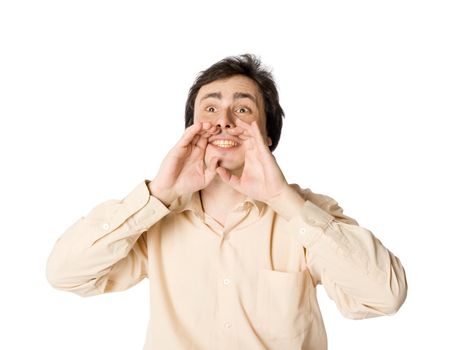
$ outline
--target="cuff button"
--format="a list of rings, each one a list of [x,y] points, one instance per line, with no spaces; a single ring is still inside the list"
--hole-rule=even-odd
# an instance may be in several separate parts
[[[104,223],[102,226],[102,227],[104,230],[108,230],[110,226],[109,225],[108,223]]]

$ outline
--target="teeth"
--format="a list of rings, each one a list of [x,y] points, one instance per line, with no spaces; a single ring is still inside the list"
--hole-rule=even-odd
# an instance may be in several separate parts
[[[219,147],[226,148],[233,147],[238,145],[235,141],[227,140],[216,140],[211,143],[214,144]]]

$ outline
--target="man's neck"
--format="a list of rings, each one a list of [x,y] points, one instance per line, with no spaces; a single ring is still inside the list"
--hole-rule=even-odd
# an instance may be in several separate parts
[[[203,210],[210,216],[218,221],[223,225],[227,214],[238,204],[242,202],[246,199],[247,196],[235,190],[230,186],[222,181],[217,175],[207,187],[200,191]]]

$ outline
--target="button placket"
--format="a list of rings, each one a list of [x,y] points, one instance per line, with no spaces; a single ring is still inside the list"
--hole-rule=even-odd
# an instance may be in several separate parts
[[[222,245],[219,257],[219,280],[218,284],[219,302],[219,326],[226,334],[231,333],[234,326],[236,311],[235,303],[238,298],[236,295],[236,288],[233,288],[234,278],[235,279],[233,265],[235,262],[232,250],[232,246],[228,243]]]

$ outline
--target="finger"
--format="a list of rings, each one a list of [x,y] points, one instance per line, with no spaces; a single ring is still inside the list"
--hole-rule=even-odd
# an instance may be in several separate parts
[[[256,139],[259,143],[260,144],[268,148],[268,147],[260,130],[257,121],[253,121],[252,126],[252,128],[254,135]]]
[[[237,136],[239,138],[243,140],[247,140],[252,138],[254,137],[248,134],[244,133],[245,134],[241,134]]]
[[[254,121],[250,124],[247,123],[240,120],[239,123],[240,127],[244,128],[245,131],[247,131],[243,134],[248,135],[249,135],[261,141],[263,140],[263,138],[258,126],[257,121]]]
[[[229,182],[231,175],[226,169],[220,166],[216,168],[216,171],[222,180],[224,182],[228,184],[229,184]]]
[[[254,121],[250,124],[247,123],[241,120],[239,120],[239,127],[244,128],[245,132],[242,134],[247,138],[252,140],[256,146],[256,147],[261,148],[268,147],[265,143],[264,139],[258,125],[257,121]],[[244,140],[246,139],[241,137],[239,137]]]
[[[201,137],[201,135],[197,134],[196,134],[191,141],[192,146],[193,145],[196,145],[199,140]]]
[[[258,121],[253,121],[252,124],[251,123],[253,133],[260,139],[263,140],[263,138],[260,128],[259,130],[259,126],[257,122]]]
[[[241,141],[246,147],[246,149],[251,149],[254,147],[255,141],[254,137],[246,132],[243,133],[236,136],[236,137],[241,140]]]
[[[254,132],[252,129],[251,125],[237,118],[236,122],[237,126],[236,127],[232,129],[233,133],[233,134],[237,134],[236,136],[243,141],[247,141],[250,140],[254,141]]]
[[[199,137],[196,143],[195,144],[196,147],[200,148],[200,149],[205,151],[205,150],[207,146],[208,141],[208,137],[202,135],[200,136],[198,135]]]
[[[216,172],[216,168],[218,167],[219,158],[217,157],[213,157],[210,161],[209,165],[208,170],[215,173]]]
[[[246,131],[251,132],[252,128],[250,124],[247,123],[239,118],[236,118],[235,121],[236,126],[241,128],[245,130]]]
[[[254,132],[251,125],[239,119],[235,122],[237,123],[237,128],[244,131],[238,136],[242,135],[245,136],[250,137],[254,136]]]
[[[237,190],[239,190],[240,184],[240,179],[236,175],[232,175],[226,168],[220,166],[216,168],[216,171],[222,180],[224,182],[228,184],[232,187]]]
[[[177,144],[177,146],[184,147],[188,146],[193,140],[196,135],[200,132],[203,126],[201,123],[197,122],[187,128],[184,133],[180,140]]]
[[[179,147],[186,147],[190,144],[196,145],[198,142],[201,136],[208,137],[213,134],[216,127],[209,122],[196,122],[186,129],[184,134],[181,139],[176,146]]]
[[[219,131],[218,127],[214,126],[210,127],[209,129],[205,130],[201,133],[202,136],[207,137],[208,137],[215,134],[219,133]]]
[[[216,174],[216,169],[218,165],[219,159],[220,158],[215,157],[210,160],[209,165],[206,170],[205,173],[205,184],[208,185],[213,179],[217,173]]]
[[[200,121],[198,122],[202,124],[202,129],[207,130],[214,128],[216,128],[216,125],[213,124],[209,121]]]

